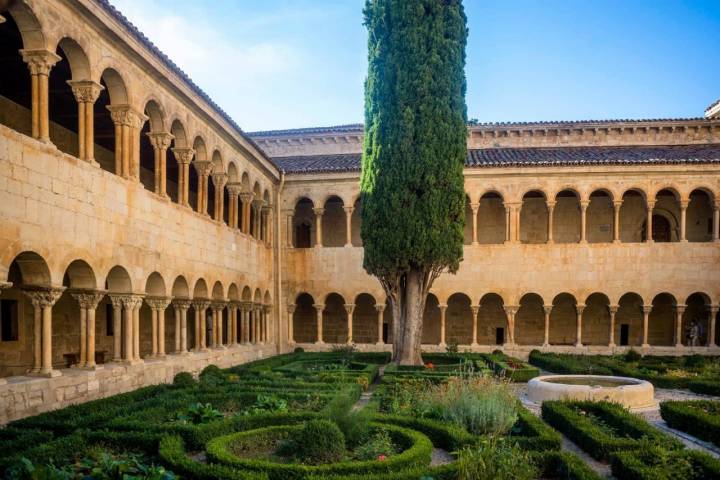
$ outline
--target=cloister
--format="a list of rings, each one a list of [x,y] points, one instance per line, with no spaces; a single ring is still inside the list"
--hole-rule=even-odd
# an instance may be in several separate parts
[[[228,366],[294,350],[295,346],[322,351],[349,342],[364,350],[390,350],[392,342],[392,311],[378,282],[362,269],[360,166],[364,126],[354,125],[246,133],[179,68],[106,0],[39,1],[17,0],[0,15],[0,422],[173,379],[179,371],[198,371],[209,364]],[[688,119],[539,122],[469,125],[465,179],[466,205],[464,258],[456,275],[441,275],[427,299],[422,340],[426,351],[442,351],[456,343],[461,350],[488,351],[500,349],[523,358],[532,350],[611,354],[635,348],[644,353],[717,355],[720,271],[711,267],[720,261],[720,113],[714,105],[701,117]],[[691,341],[687,332],[694,324],[700,337]]]

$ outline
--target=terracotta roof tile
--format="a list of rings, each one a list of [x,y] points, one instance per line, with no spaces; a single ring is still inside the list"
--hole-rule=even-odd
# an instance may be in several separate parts
[[[703,145],[656,146],[628,146],[610,147],[606,146],[535,148],[494,148],[469,150],[466,162],[466,167],[475,168],[545,166],[619,165],[658,164],[711,164],[720,163],[720,144],[705,144]],[[361,154],[351,154],[319,155],[282,157],[272,159],[287,173],[304,174],[360,171]]]

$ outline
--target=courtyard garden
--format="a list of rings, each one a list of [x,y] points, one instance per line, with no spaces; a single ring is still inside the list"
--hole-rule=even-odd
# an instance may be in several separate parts
[[[359,353],[349,347],[326,353],[295,352],[223,370],[210,365],[196,378],[188,373],[179,373],[172,384],[154,386],[16,421],[0,430],[0,467],[7,479],[270,479],[417,479],[600,479],[610,473],[617,479],[693,479],[720,478],[720,462],[707,453],[687,448],[678,437],[656,427],[640,416],[612,403],[551,401],[531,411],[517,397],[525,382],[541,373],[537,367],[498,352],[490,354],[453,353],[424,355],[424,366],[399,367],[384,353]],[[716,445],[720,444],[720,401],[664,401],[660,412],[669,427]],[[679,359],[668,370],[684,364],[689,371],[710,367],[716,361]],[[656,365],[661,361],[643,358],[634,365]]]

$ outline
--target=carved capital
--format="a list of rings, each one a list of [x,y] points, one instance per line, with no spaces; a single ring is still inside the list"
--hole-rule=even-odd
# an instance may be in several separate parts
[[[354,310],[355,306],[355,304],[344,304],[344,307],[348,315],[352,314]]]
[[[686,210],[689,204],[689,200],[685,199],[686,200],[681,200],[679,203],[681,210]]]
[[[241,194],[242,188],[242,184],[238,182],[230,182],[228,183],[227,184],[227,188],[230,196],[232,197],[236,197],[236,198]]]
[[[269,314],[270,313],[272,309],[272,305],[266,304],[265,303],[262,307],[263,312],[267,314]]]
[[[314,212],[316,216],[321,217],[323,216],[325,209],[320,207],[315,207],[317,208],[313,208],[313,212]]]
[[[582,314],[586,306],[585,304],[577,304],[576,307],[577,314],[580,315]]]
[[[322,312],[324,310],[325,306],[324,304],[313,304],[313,306],[318,312]]]
[[[543,305],[543,310],[546,315],[550,315],[552,311],[553,305]]]
[[[471,310],[473,314],[473,318],[476,318],[479,312],[480,308],[480,306],[478,305],[472,305],[471,308]]]
[[[252,192],[241,192],[240,195],[240,197],[242,201],[244,204],[249,202],[252,201],[253,197],[254,196]]]
[[[291,315],[295,312],[296,308],[296,304],[288,304],[287,307],[287,312]]]
[[[139,112],[129,105],[109,105],[106,107],[110,112],[112,121],[117,125],[123,125],[135,128],[140,129],[149,118],[143,113]]]
[[[106,292],[102,291],[96,291],[89,290],[85,291],[76,291],[70,294],[77,301],[81,308],[86,309],[95,309],[104,296],[105,296]]]
[[[503,308],[508,316],[514,316],[517,312],[519,310],[519,306],[504,306]]]
[[[49,71],[57,62],[61,60],[61,57],[53,52],[46,50],[32,50],[24,49],[20,51],[24,61],[28,64],[32,76],[33,75],[49,75]]]
[[[78,81],[74,80],[68,80],[67,83],[71,88],[77,102],[80,103],[89,103],[94,104],[104,87],[98,83],[90,80],[82,80]]]
[[[195,152],[192,148],[182,147],[178,147],[171,149],[174,155],[178,164],[189,164],[192,160]]]
[[[173,307],[174,305],[182,310],[186,310],[189,309],[192,303],[191,299],[185,298],[176,298],[172,300]]]
[[[54,304],[60,297],[65,289],[65,287],[39,287],[32,286],[24,288],[23,292],[30,300],[34,308],[39,308],[52,307]]]
[[[222,172],[216,172],[211,175],[213,183],[216,189],[222,189],[225,185],[227,183],[228,177],[226,173]]]
[[[147,134],[151,144],[155,150],[159,150],[163,151],[168,149],[174,137],[173,135],[167,132],[151,132]]]
[[[382,304],[376,304],[375,307],[376,311],[379,312],[384,312],[386,305]]]
[[[165,310],[170,303],[171,299],[166,297],[145,297],[145,301],[152,309],[161,310]]]
[[[206,299],[193,299],[192,304],[196,311],[205,311],[210,305],[210,300]]]
[[[143,296],[139,295],[127,294],[129,295],[123,295],[122,298],[123,307],[126,309],[134,310],[135,308],[139,308],[141,305],[143,300]]]
[[[652,305],[645,305],[643,306],[642,307],[642,312],[645,314],[649,314],[652,310]]]
[[[110,301],[114,308],[122,308],[124,295],[116,294],[108,294],[108,299],[109,297]]]
[[[213,310],[223,310],[227,306],[227,302],[225,301],[215,300],[211,302],[211,306]]]
[[[191,163],[195,168],[197,172],[200,177],[205,177],[209,176],[213,169],[213,163],[208,161],[199,161],[197,160]]]
[[[248,301],[241,301],[243,302],[239,302],[240,309],[244,312],[248,312],[252,310],[252,307],[253,303]]]
[[[613,203],[614,208],[617,210],[618,210],[622,207],[623,203],[623,200],[614,200]]]
[[[354,211],[354,206],[344,206],[343,209],[347,215],[352,215]]]
[[[685,312],[687,305],[683,304],[677,304],[675,307],[676,312],[681,314]]]

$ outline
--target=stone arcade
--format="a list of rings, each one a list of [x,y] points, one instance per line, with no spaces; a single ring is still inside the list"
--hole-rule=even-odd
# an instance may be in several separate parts
[[[0,374],[0,422],[170,379],[180,370],[196,371],[211,363],[226,366],[302,347],[325,350],[333,344],[353,343],[366,350],[389,349],[391,313],[378,282],[363,272],[358,179],[363,126],[357,125],[246,134],[181,71],[105,0],[20,0],[3,12],[0,27]],[[534,348],[552,351],[611,353],[634,347],[652,354],[719,354],[716,321],[720,303],[720,234],[720,105],[713,104],[703,118],[473,125],[468,128],[466,248],[460,271],[437,280],[425,312],[424,341],[426,350],[444,350],[449,343],[480,352],[501,348],[521,357]]]

